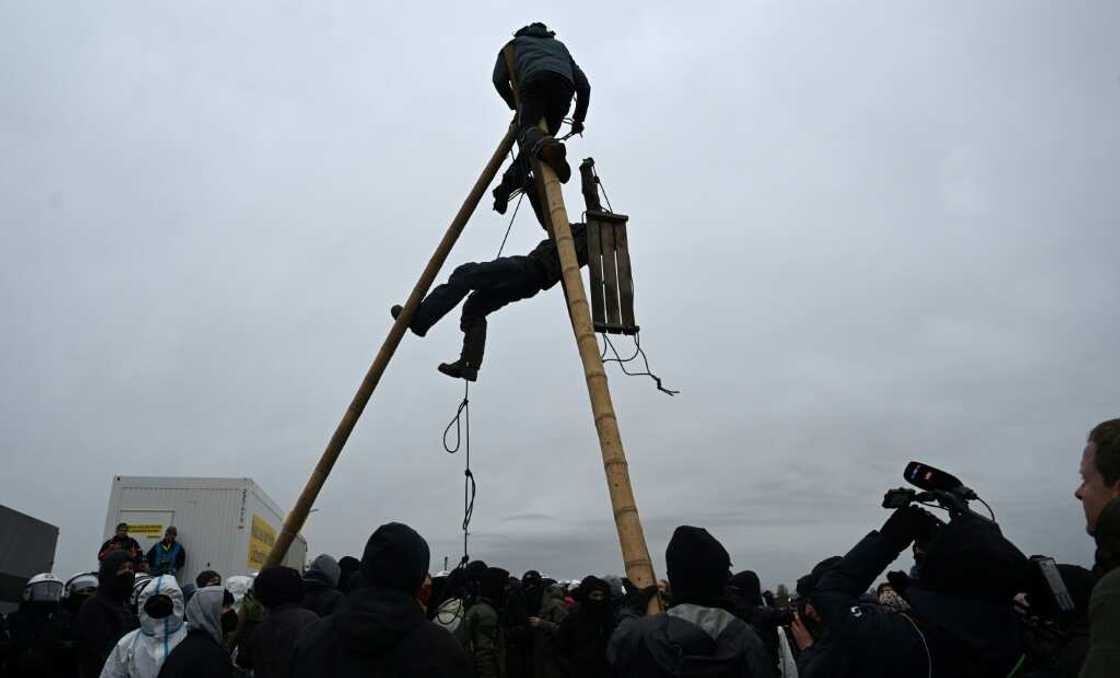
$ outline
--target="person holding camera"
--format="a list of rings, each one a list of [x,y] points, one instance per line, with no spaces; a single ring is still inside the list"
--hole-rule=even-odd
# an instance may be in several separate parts
[[[1023,580],[1028,560],[1002,537],[995,523],[970,514],[956,515],[948,526],[920,508],[911,505],[896,509],[880,530],[871,532],[840,560],[826,566],[808,594],[807,612],[820,622],[824,645],[802,661],[802,678],[822,675],[873,678],[953,677],[1007,675],[1023,653],[1011,607],[1012,596],[1024,589]],[[888,610],[859,600],[879,575],[915,540],[929,544],[921,579],[909,582],[901,592],[912,609],[911,613]]]

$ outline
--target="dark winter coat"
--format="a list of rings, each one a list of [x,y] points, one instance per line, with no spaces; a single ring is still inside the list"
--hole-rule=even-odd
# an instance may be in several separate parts
[[[931,663],[934,677],[961,678],[978,673],[982,675],[1006,675],[1022,652],[1009,600],[1006,605],[924,591],[914,585],[905,594],[913,609],[911,614],[889,611],[861,602],[861,597],[876,579],[900,554],[900,550],[875,531],[870,533],[836,564],[824,573],[809,597],[828,630],[830,650],[827,662],[818,657],[813,664],[814,670],[801,672],[802,678],[813,678],[821,675],[858,678],[906,678],[929,675]]]
[[[319,621],[307,629],[297,644],[291,672],[292,678],[409,677],[455,678],[472,676],[470,663],[462,648],[451,634],[428,621],[418,603],[406,594],[385,589],[364,588],[351,592],[342,608],[335,614]]]
[[[505,660],[505,645],[499,622],[499,615],[489,598],[481,597],[470,606],[464,618],[461,636],[466,651],[472,660],[477,678],[502,678],[504,674]]]
[[[1120,663],[1120,499],[1112,499],[1105,507],[1100,516],[1094,536],[1097,544],[1095,572],[1100,578],[1093,588],[1089,605],[1090,634],[1089,649],[1080,674],[1081,678],[1094,678],[1115,675],[1116,668]]]
[[[335,612],[344,599],[344,595],[337,588],[341,573],[340,567],[331,556],[325,554],[317,557],[304,575],[304,596],[300,606],[315,613],[320,617],[325,617]]]
[[[205,630],[193,629],[174,649],[165,661],[157,678],[231,678],[233,674],[233,667],[228,653]]]
[[[185,616],[190,628],[188,635],[172,650],[161,668],[158,678],[231,678],[234,672],[229,655],[221,644],[223,637],[221,621],[225,591],[220,585],[201,588],[186,605]]]
[[[579,603],[559,624],[555,639],[555,657],[564,674],[570,676],[585,676],[589,678],[599,678],[611,675],[610,667],[607,661],[607,646],[610,639],[611,621],[608,601],[604,600],[600,611],[596,611],[585,602]]]
[[[560,76],[574,87],[577,101],[573,119],[581,122],[585,119],[589,103],[590,86],[586,76],[573,59],[564,43],[554,38],[555,33],[547,29],[543,24],[535,23],[520,29],[511,42],[518,89],[522,90],[531,83],[550,77]],[[516,106],[510,82],[512,78],[505,60],[504,47],[498,54],[493,73],[493,84],[512,111]]]
[[[242,668],[253,670],[255,678],[287,678],[295,674],[291,673],[294,649],[298,640],[306,629],[318,621],[317,615],[295,604],[283,604],[268,610],[264,619],[253,631],[246,642],[241,644],[237,657],[237,665]]]
[[[135,539],[127,536],[122,538],[115,535],[111,538],[103,543],[98,555],[99,561],[104,559],[109,553],[119,550],[124,551],[129,554],[130,558],[135,564],[139,564],[144,555],[141,547]]]
[[[667,613],[641,617],[629,613],[625,615],[611,637],[607,653],[608,660],[618,675],[630,676],[687,678],[692,677],[771,678],[777,674],[757,634],[744,622],[725,610],[686,603],[669,609]]]
[[[21,603],[20,608],[7,617],[10,645],[7,660],[8,675],[24,678],[68,678],[74,674],[73,657],[66,641],[67,631],[64,627],[66,616],[56,603],[26,603]]]
[[[115,596],[112,590],[116,571],[123,561],[129,560],[128,554],[121,551],[108,554],[102,561],[99,573],[99,586],[96,594],[82,605],[78,613],[73,632],[80,670],[82,678],[97,678],[118,641],[128,632],[139,627],[139,620],[126,606],[125,602],[131,591],[131,587]]]

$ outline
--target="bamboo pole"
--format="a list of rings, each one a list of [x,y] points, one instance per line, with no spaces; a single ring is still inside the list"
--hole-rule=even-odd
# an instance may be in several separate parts
[[[606,375],[595,336],[586,294],[576,254],[560,183],[552,168],[534,158],[532,162],[535,175],[542,187],[560,263],[569,313],[584,371],[602,456],[616,526],[627,576],[639,589],[657,584],[640,520]],[[648,607],[649,614],[659,612],[663,609],[659,596],[653,596]],[[542,120],[541,128],[547,130]]]
[[[453,219],[412,291],[401,313],[396,319],[370,367],[291,511],[287,514],[282,528],[262,567],[276,566],[282,561],[295,537],[303,525],[316,499],[403,336],[420,301],[424,298],[448,255],[512,146],[517,129],[512,123]]]

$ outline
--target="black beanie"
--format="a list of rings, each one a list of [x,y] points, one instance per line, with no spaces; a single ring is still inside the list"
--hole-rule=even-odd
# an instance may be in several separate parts
[[[272,608],[287,604],[297,604],[301,602],[303,595],[303,581],[299,571],[282,565],[263,569],[257,576],[253,585],[254,597],[267,608]]]
[[[729,584],[737,589],[745,599],[749,603],[756,606],[762,605],[761,588],[760,580],[758,576],[754,571],[748,570],[744,570],[731,577]]]
[[[706,529],[690,526],[680,526],[675,530],[666,550],[667,571],[674,602],[680,603],[713,604],[721,598],[729,578],[730,558],[723,546]]]
[[[368,586],[393,590],[413,595],[418,592],[428,572],[430,560],[430,552],[426,541],[415,531],[405,524],[393,522],[382,525],[373,533],[367,542],[361,561],[361,574]]]
[[[843,559],[839,556],[833,556],[823,560],[814,567],[810,573],[802,577],[797,580],[796,589],[797,594],[803,598],[810,596],[816,588],[817,584],[824,573],[833,567]]]

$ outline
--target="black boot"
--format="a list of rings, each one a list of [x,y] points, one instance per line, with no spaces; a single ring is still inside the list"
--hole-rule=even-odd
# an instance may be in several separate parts
[[[566,158],[566,146],[552,137],[544,137],[537,142],[535,155],[540,160],[548,165],[553,169],[561,183],[567,183],[571,176],[571,170]]]
[[[453,378],[461,378],[472,382],[477,380],[485,348],[486,326],[485,319],[464,330],[464,340],[460,359],[452,363],[442,363],[437,367],[438,371]]]
[[[502,215],[506,213],[510,196],[508,191],[501,185],[498,185],[492,192],[494,199],[493,210]]]
[[[391,316],[395,321],[399,316],[403,310],[403,306],[398,304],[391,307]],[[426,332],[420,332],[411,327],[410,328],[414,334],[420,337],[425,336]]]

